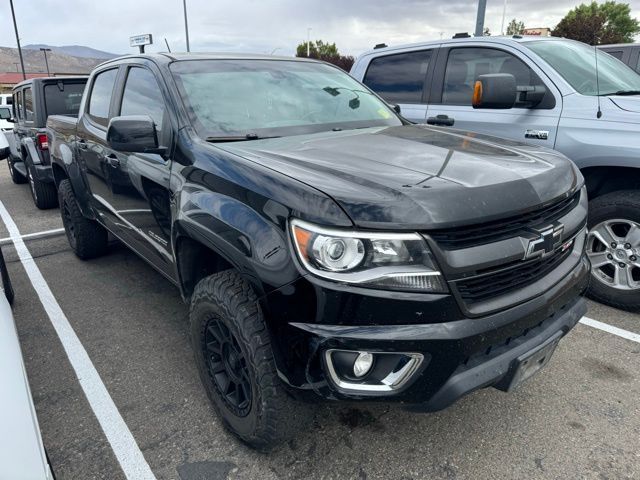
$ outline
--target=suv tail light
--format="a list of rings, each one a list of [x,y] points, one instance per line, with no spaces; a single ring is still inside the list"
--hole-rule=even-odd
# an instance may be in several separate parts
[[[48,150],[49,145],[48,142],[48,138],[46,134],[38,134],[36,138],[38,148],[41,150]]]

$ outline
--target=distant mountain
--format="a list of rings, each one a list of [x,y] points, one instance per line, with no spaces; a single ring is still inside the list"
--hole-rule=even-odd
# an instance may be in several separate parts
[[[79,45],[57,46],[53,46],[41,44],[31,44],[22,47],[23,49],[38,50],[41,48],[50,48],[53,52],[60,53],[75,57],[98,59],[105,59],[105,60],[117,57],[119,55]]]
[[[47,52],[47,58],[49,65],[50,74],[87,74],[97,65],[105,61],[105,57],[93,58],[70,55],[58,50],[53,47],[51,52]],[[39,46],[31,45],[38,49],[28,48],[23,48],[23,53],[25,69],[26,73],[46,73],[46,66],[43,52],[39,51]],[[8,47],[0,47],[0,72],[15,72],[19,71],[20,65],[20,61],[17,49]]]

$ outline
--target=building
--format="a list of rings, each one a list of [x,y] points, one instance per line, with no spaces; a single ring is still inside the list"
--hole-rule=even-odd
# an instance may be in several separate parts
[[[525,35],[540,36],[550,36],[551,34],[551,29],[547,27],[543,27],[539,28],[526,28],[523,30],[523,34]]]
[[[24,80],[21,72],[10,72],[8,73],[0,73],[0,93],[10,93],[14,85]],[[47,73],[27,73],[26,75],[27,79],[47,77]]]

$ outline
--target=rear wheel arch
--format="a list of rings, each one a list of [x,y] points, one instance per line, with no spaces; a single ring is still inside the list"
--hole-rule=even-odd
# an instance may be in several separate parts
[[[63,180],[70,179],[65,169],[58,164],[53,161],[51,165],[53,174],[54,182],[57,189]]]

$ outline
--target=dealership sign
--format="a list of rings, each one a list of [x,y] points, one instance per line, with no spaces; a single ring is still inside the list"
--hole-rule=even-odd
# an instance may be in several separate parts
[[[140,34],[142,35],[138,35],[132,36],[130,38],[130,46],[133,47],[139,46],[149,45],[153,43],[152,38],[152,34]]]

